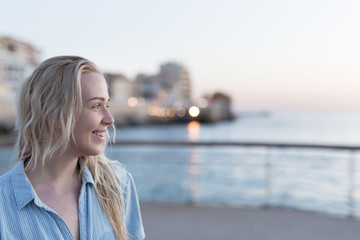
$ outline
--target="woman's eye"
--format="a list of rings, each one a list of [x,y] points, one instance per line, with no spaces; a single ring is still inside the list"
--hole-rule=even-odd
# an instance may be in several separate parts
[[[94,109],[98,109],[102,106],[99,104],[97,104],[93,106]]]

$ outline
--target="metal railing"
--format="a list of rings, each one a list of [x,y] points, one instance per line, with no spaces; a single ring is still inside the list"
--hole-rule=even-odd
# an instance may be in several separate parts
[[[214,147],[244,147],[248,148],[255,147],[261,147],[266,149],[264,159],[265,186],[264,191],[265,199],[265,203],[264,207],[271,207],[272,190],[273,186],[272,185],[272,167],[273,163],[272,156],[272,149],[284,149],[288,148],[295,149],[339,150],[349,152],[348,161],[348,168],[347,172],[348,178],[347,194],[348,204],[348,212],[347,214],[348,218],[355,218],[355,209],[356,177],[356,155],[360,150],[360,146],[338,145],[308,144],[297,144],[277,143],[255,142],[241,142],[207,141],[196,142],[182,141],[117,141],[111,145],[118,146],[180,146],[197,147],[201,146]]]
[[[273,190],[272,182],[273,178],[272,173],[273,162],[272,155],[272,149],[284,149],[288,148],[295,149],[313,149],[336,150],[345,151],[349,153],[347,174],[348,178],[347,194],[348,208],[347,215],[350,219],[355,217],[355,206],[356,198],[355,200],[356,186],[356,155],[360,150],[360,146],[334,145],[308,144],[297,144],[277,143],[255,142],[241,142],[207,141],[196,142],[182,141],[118,141],[110,145],[115,146],[155,146],[159,147],[174,146],[178,146],[197,147],[201,146],[210,147],[244,147],[248,148],[257,147],[261,147],[265,149],[264,164],[264,185],[265,207],[271,207],[272,192]],[[10,141],[8,142],[2,141],[0,144],[0,149],[12,147],[14,143]]]

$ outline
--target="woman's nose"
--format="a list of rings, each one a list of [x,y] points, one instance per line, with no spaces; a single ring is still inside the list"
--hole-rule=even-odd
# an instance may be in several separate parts
[[[105,108],[103,112],[104,112],[104,117],[103,115],[102,123],[106,125],[110,125],[114,123],[114,119],[112,115],[109,110],[110,109]]]

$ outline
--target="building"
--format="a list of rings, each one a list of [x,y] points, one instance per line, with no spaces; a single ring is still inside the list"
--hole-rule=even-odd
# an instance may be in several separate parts
[[[191,102],[191,83],[190,79],[189,74],[186,68],[180,64],[170,62],[172,63],[166,63],[161,65],[158,73],[154,75],[149,75],[141,74],[137,75],[135,82],[136,82],[138,87],[136,91],[138,96],[143,96],[146,100],[151,101],[155,104],[163,106],[171,106],[176,102],[180,103],[184,106],[189,106]]]
[[[200,99],[198,104],[200,108],[200,113],[197,119],[202,122],[217,122],[227,120],[231,120],[235,119],[235,115],[232,110],[231,108],[231,104],[232,100],[230,96],[224,93],[220,92],[216,92],[214,93],[209,95],[204,97],[205,98]]]
[[[0,96],[4,97],[9,96],[13,96],[18,88],[20,83],[28,76],[32,73],[39,63],[39,51],[29,44],[12,38],[6,37],[0,37]]]
[[[111,99],[113,100],[120,101],[126,104],[129,98],[134,96],[134,85],[128,78],[121,74],[104,73],[105,77],[108,83],[109,89],[109,94]]]
[[[106,73],[105,77],[108,83],[110,99],[111,99],[110,109],[117,125],[136,124],[143,123],[147,121],[147,106],[143,97],[136,97],[136,93],[135,90],[138,89],[137,85],[134,81],[130,81],[128,78],[121,74],[116,74]]]
[[[14,98],[17,90],[21,82],[32,73],[39,63],[39,51],[29,44],[9,37],[0,37],[0,102],[3,110],[0,113],[0,131],[7,131],[14,127],[14,121],[16,113],[16,110]]]

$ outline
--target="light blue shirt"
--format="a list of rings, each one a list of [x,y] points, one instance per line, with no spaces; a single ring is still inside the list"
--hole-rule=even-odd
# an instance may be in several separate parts
[[[23,160],[16,164],[14,168],[0,177],[0,240],[27,239],[74,239],[69,229],[66,224],[56,212],[44,204],[37,195],[29,180],[24,172]],[[102,210],[94,187],[94,181],[92,175],[86,166],[82,174],[82,184],[79,197],[79,213],[80,235],[80,240],[107,240],[116,239],[112,226],[106,215]],[[125,202],[125,218],[127,229],[132,240],[141,240],[145,238],[137,195],[133,179],[131,175],[123,168],[119,165],[113,165],[121,178],[120,185],[123,191],[123,195]]]

